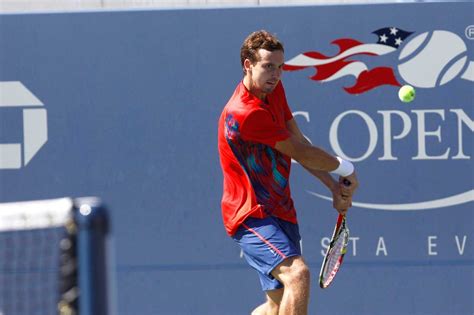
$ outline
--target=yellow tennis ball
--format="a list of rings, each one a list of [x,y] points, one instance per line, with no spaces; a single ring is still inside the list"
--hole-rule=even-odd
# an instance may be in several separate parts
[[[415,97],[416,93],[414,88],[412,86],[408,85],[405,85],[400,88],[398,93],[399,99],[403,102],[407,103],[413,101]]]

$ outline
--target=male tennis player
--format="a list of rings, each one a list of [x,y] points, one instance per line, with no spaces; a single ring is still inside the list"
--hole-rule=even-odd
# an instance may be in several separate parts
[[[265,31],[251,33],[245,40],[241,48],[241,59],[244,75],[224,109],[219,120],[218,137],[218,146],[224,178],[222,205],[223,220],[227,232],[241,247],[247,261],[258,273],[262,287],[266,293],[267,301],[252,312],[253,315],[268,314],[307,314],[310,286],[310,278],[309,269],[301,255],[300,238],[296,214],[291,196],[288,182],[292,157],[329,188],[333,196],[333,206],[342,214],[351,206],[352,195],[358,184],[353,165],[349,162],[329,154],[319,148],[312,146],[304,137],[297,125],[288,106],[281,79],[284,56],[283,44],[273,35]],[[347,187],[341,183],[345,177],[352,184]],[[339,181],[334,180],[330,172],[339,176]]]

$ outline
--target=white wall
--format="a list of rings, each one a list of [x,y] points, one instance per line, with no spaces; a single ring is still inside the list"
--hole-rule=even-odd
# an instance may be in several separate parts
[[[373,2],[371,3],[386,2],[405,2],[407,1],[385,0],[373,1],[353,0],[297,0],[293,1],[283,0],[0,0],[0,12],[7,13],[35,12],[42,11],[70,11],[93,10],[104,10],[152,8],[167,8],[226,7],[253,6],[274,6],[297,5],[322,4],[339,4]]]

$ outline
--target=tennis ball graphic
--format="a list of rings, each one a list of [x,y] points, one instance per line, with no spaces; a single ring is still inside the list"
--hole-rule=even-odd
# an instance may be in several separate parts
[[[451,32],[439,30],[422,33],[405,44],[399,56],[400,63],[398,67],[399,73],[405,82],[415,87],[426,88],[431,88],[445,84],[455,78],[463,69],[467,61],[467,49],[465,44],[459,36]]]
[[[403,102],[407,103],[413,101],[416,93],[414,88],[412,86],[408,85],[405,85],[400,88],[398,93],[399,99]]]

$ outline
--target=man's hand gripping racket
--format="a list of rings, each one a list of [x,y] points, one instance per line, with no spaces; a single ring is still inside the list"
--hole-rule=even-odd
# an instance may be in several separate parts
[[[346,223],[346,216],[343,214],[339,214],[337,221],[331,240],[321,267],[319,280],[321,289],[325,289],[330,285],[341,266],[343,261],[344,256],[347,250],[347,246],[349,241],[349,230]],[[347,186],[351,185],[351,182],[345,179],[343,184]]]

